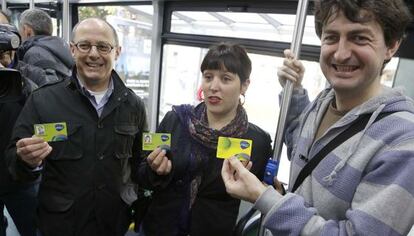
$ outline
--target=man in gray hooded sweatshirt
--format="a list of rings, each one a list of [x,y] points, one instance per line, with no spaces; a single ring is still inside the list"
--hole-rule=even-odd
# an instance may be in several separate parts
[[[263,220],[263,226],[274,235],[330,235],[351,235],[400,236],[407,235],[414,223],[414,101],[403,95],[399,89],[385,87],[380,83],[381,74],[385,65],[395,54],[403,38],[405,29],[411,20],[410,13],[402,0],[314,0],[316,32],[321,40],[320,67],[330,86],[319,94],[313,102],[309,102],[306,90],[300,86],[305,69],[289,50],[285,51],[286,58],[278,73],[279,80],[283,83],[287,80],[293,81],[294,88],[284,140],[288,148],[288,156],[291,161],[290,178],[288,193],[283,195],[271,187],[266,187],[239,163],[238,159],[228,159],[223,163],[222,176],[228,192],[233,196],[255,203],[254,207],[266,215]],[[361,125],[362,129],[354,129],[358,132],[343,142],[331,143],[337,137],[344,137],[343,132],[353,130],[354,124]],[[308,175],[302,174],[319,157],[323,157],[312,171],[308,171]],[[330,143],[335,144],[332,150],[325,149]],[[318,155],[322,150],[327,150],[324,155]]]

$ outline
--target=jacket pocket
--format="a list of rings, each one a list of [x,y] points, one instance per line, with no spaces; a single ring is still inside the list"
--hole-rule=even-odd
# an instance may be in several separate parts
[[[69,211],[74,203],[74,199],[69,199],[65,197],[52,192],[44,191],[40,193],[39,194],[39,202],[41,206],[41,207],[50,212],[65,212]]]
[[[77,160],[82,158],[83,154],[83,150],[82,148],[83,142],[82,125],[78,124],[67,124],[67,133],[68,139],[64,141],[51,142],[50,144],[53,149],[51,154],[48,158],[48,160],[53,160],[57,161],[64,160]]]
[[[120,159],[128,158],[132,157],[132,151],[135,138],[135,137],[139,130],[138,127],[139,126],[126,124],[124,125],[116,125],[114,129],[116,142],[115,156]]]

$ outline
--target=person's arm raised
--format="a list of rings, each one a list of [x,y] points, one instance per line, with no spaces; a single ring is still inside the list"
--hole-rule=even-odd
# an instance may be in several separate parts
[[[282,87],[286,84],[286,80],[290,80],[293,84],[295,89],[299,89],[302,88],[302,82],[305,70],[305,69],[301,61],[294,59],[294,55],[289,49],[285,49],[287,50],[284,50],[285,59],[283,61],[283,65],[278,68],[277,76]]]

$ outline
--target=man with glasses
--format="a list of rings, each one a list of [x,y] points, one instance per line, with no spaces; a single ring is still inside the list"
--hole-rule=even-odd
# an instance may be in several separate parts
[[[86,236],[124,235],[129,225],[129,214],[127,201],[121,193],[124,188],[129,182],[129,174],[135,171],[142,140],[142,133],[146,128],[146,116],[143,102],[129,89],[123,83],[113,68],[116,60],[121,52],[116,31],[104,19],[90,18],[82,21],[73,28],[71,51],[76,64],[69,79],[46,85],[35,91],[28,100],[17,121],[8,154],[10,168],[17,179],[24,181],[32,179],[43,173],[38,196],[39,205],[37,215],[38,228],[43,236],[69,235]],[[46,142],[41,138],[34,136],[34,124],[49,124],[62,130],[66,126],[67,140]]]

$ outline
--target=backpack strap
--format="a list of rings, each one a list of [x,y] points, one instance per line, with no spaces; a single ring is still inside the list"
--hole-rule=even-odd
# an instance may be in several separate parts
[[[291,191],[292,192],[296,191],[298,187],[302,184],[306,177],[310,175],[314,169],[325,156],[337,147],[357,133],[364,129],[364,128],[368,122],[370,117],[371,117],[372,113],[368,113],[370,114],[365,114],[358,117],[347,129],[343,131],[339,134],[326,145],[309,161],[301,171],[296,179],[296,180]],[[374,122],[376,122],[389,115],[394,112],[385,112],[379,114],[376,118]]]

